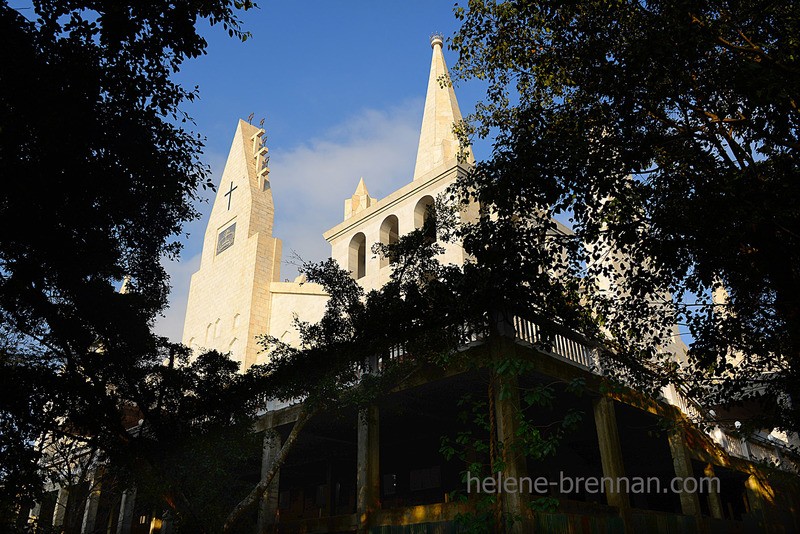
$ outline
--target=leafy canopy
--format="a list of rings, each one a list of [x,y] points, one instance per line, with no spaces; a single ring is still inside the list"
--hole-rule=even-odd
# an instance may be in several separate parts
[[[181,104],[196,97],[196,91],[181,87],[170,78],[185,60],[204,54],[207,44],[196,28],[201,18],[223,26],[232,36],[246,39],[236,12],[254,7],[251,1],[207,0],[164,3],[34,0],[30,20],[0,1],[0,44],[5,62],[0,74],[0,171],[4,184],[0,200],[0,362],[4,391],[0,405],[0,490],[3,504],[34,498],[44,475],[37,468],[44,436],[80,436],[90,450],[119,451],[129,437],[119,411],[124,405],[157,415],[164,402],[154,387],[159,366],[178,351],[151,333],[152,321],[165,306],[169,280],[159,260],[180,251],[174,239],[184,223],[197,217],[198,187],[209,187],[208,170],[199,160],[203,139],[184,127],[192,122],[180,109]],[[120,294],[114,289],[127,276],[127,292]],[[195,403],[193,417],[203,408]]]
[[[714,405],[755,395],[774,406],[757,424],[800,429],[799,412],[779,399],[800,394],[800,246],[800,183],[798,179],[800,56],[800,6],[776,2],[642,2],[625,0],[577,2],[471,0],[455,12],[463,24],[450,45],[460,56],[452,71],[455,80],[478,78],[488,81],[487,96],[460,130],[462,137],[496,135],[492,157],[461,183],[463,189],[498,216],[467,231],[465,242],[470,252],[526,274],[510,281],[525,287],[536,308],[559,319],[575,305],[590,311],[616,356],[660,365],[663,379],[683,382]],[[580,299],[568,299],[567,311],[551,306],[553,285],[578,281]],[[680,346],[674,339],[676,323],[687,325],[692,337],[690,361],[675,365]],[[569,218],[575,234],[558,232],[550,216]]]

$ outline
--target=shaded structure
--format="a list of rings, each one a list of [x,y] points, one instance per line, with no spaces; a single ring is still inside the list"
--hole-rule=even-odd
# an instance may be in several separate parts
[[[498,315],[492,339],[472,334],[461,349],[483,358],[512,358],[530,363],[530,370],[504,384],[513,393],[504,397],[488,369],[439,368],[425,365],[386,396],[367,407],[319,414],[308,423],[259,507],[257,532],[291,533],[448,533],[460,531],[457,517],[478,511],[491,479],[515,481],[514,489],[498,494],[503,511],[517,518],[508,532],[657,532],[661,533],[800,532],[800,495],[795,458],[782,441],[759,434],[744,436],[721,424],[702,432],[698,425],[712,418],[674,386],[664,387],[658,399],[647,399],[627,388],[609,389],[591,343],[572,332],[530,314],[507,311]],[[267,333],[289,343],[299,339],[292,325],[293,314],[312,323],[321,317],[328,297],[319,286],[304,281],[279,282],[281,242],[272,235],[273,208],[263,130],[239,121],[205,238],[201,268],[193,277],[183,342],[196,349],[213,348],[230,353],[246,366],[263,361],[253,336]],[[433,51],[415,172],[409,183],[382,199],[370,197],[363,177],[345,205],[343,222],[324,233],[334,259],[367,289],[381,287],[389,278],[393,261],[370,254],[373,243],[393,244],[401,235],[422,227],[436,198],[474,163],[470,150],[461,151],[452,126],[461,116],[453,89],[448,83],[440,36],[430,39]],[[30,513],[30,522],[57,527],[81,524],[75,532],[147,533],[169,532],[168,516],[132,488],[118,487],[97,466],[80,490],[54,487],[46,500]],[[468,463],[488,465],[489,453],[477,447],[462,460],[442,455],[443,438],[454,438],[467,429],[480,439],[504,444],[520,434],[519,392],[555,383],[556,397],[553,408],[529,415],[540,426],[580,413],[580,423],[561,439],[556,452],[544,461],[506,449],[500,473],[480,472],[480,485],[470,487],[464,474]],[[299,404],[270,403],[256,427],[263,434],[262,473],[268,470],[300,413]],[[486,401],[496,422],[493,434],[458,417],[466,394]],[[467,258],[457,243],[444,243],[440,261],[460,265]],[[545,496],[559,501],[556,511],[532,510],[530,505]],[[708,476],[720,484],[694,487],[674,486],[675,481],[697,481]],[[586,384],[582,396],[568,392],[563,385],[579,378]],[[475,220],[476,206],[459,213],[464,220]],[[552,343],[543,343],[543,331],[553,332]],[[223,296],[218,289],[223,280],[227,289]],[[403,358],[401,347],[390,357]],[[686,349],[676,341],[675,353]],[[466,499],[452,499],[459,491]]]

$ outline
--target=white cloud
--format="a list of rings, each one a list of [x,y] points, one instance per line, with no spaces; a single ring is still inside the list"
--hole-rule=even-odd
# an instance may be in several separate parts
[[[344,200],[352,195],[362,176],[372,197],[383,198],[412,180],[422,112],[423,99],[410,99],[399,106],[384,111],[365,109],[319,136],[288,150],[270,147],[270,178],[275,206],[274,236],[283,240],[283,261],[281,279],[292,279],[297,275],[294,266],[287,264],[293,250],[306,260],[318,261],[330,257],[330,247],[322,237],[322,233],[343,221]],[[173,287],[166,316],[157,321],[155,331],[179,343],[181,339],[191,275],[199,268],[201,244],[212,203],[205,203],[199,207],[207,216],[185,228],[192,234],[186,242],[182,262],[164,262]],[[214,153],[207,155],[217,184],[224,166],[224,156]]]
[[[365,110],[319,137],[285,152],[271,151],[270,177],[275,205],[275,220],[274,235],[283,240],[283,258],[286,263],[293,249],[305,260],[321,260],[330,256],[330,247],[320,235],[343,220],[344,200],[353,194],[360,178],[364,178],[370,196],[382,198],[412,180],[421,119],[422,99],[414,99],[388,111]],[[294,266],[283,264],[281,278],[293,278],[296,274]]]

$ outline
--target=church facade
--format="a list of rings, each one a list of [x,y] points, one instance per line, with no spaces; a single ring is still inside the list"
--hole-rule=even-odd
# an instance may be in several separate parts
[[[266,333],[288,342],[297,341],[291,324],[293,314],[304,320],[318,320],[324,311],[326,296],[319,286],[298,279],[293,282],[280,282],[281,241],[272,235],[274,207],[269,181],[268,150],[262,143],[264,130],[239,120],[204,238],[200,269],[191,278],[182,342],[195,350],[212,349],[229,354],[245,368],[264,361],[255,337]],[[372,244],[393,242],[399,236],[421,226],[429,206],[474,160],[469,150],[459,159],[459,143],[452,131],[453,123],[462,118],[453,88],[440,85],[440,79],[447,74],[440,36],[432,40],[433,52],[417,158],[413,177],[408,184],[382,199],[371,198],[362,177],[351,198],[345,200],[343,222],[323,234],[331,246],[331,256],[352,273],[366,289],[378,288],[389,279],[389,262],[371,254]],[[463,250],[456,244],[446,243],[442,261],[458,264],[463,263]],[[223,286],[228,288],[223,296],[218,289]]]
[[[502,496],[504,509],[517,517],[512,532],[691,532],[800,531],[800,503],[796,478],[781,478],[786,471],[797,472],[786,448],[766,434],[744,437],[720,425],[705,433],[693,425],[708,415],[673,386],[665,387],[661,401],[642,404],[641,399],[602,393],[595,363],[584,341],[568,332],[557,334],[552,352],[544,353],[535,346],[540,326],[530,317],[513,317],[505,350],[536,362],[537,373],[520,378],[519,388],[554,380],[586,379],[589,396],[583,399],[559,398],[556,416],[575,409],[589,415],[585,425],[561,445],[558,454],[543,464],[524,458],[509,458],[502,476],[518,479],[537,474],[551,480],[567,477],[656,479],[665,486],[675,479],[715,478],[720,485],[700,491],[645,494],[619,487],[595,494],[586,490],[555,488],[542,492],[512,492]],[[259,512],[258,531],[293,532],[433,533],[458,532],[457,517],[477,511],[478,497],[472,494],[465,503],[450,500],[453,490],[464,490],[463,467],[444,460],[439,450],[441,436],[459,432],[454,422],[459,395],[485,391],[485,375],[443,370],[396,392],[385,402],[358,413],[320,415],[310,422],[270,488]],[[245,368],[265,360],[255,336],[267,333],[289,343],[298,341],[291,318],[314,322],[321,317],[328,297],[320,286],[299,279],[280,283],[281,241],[271,234],[274,209],[262,129],[239,121],[206,232],[200,268],[192,278],[182,343],[194,348],[226,351]],[[389,243],[422,225],[432,202],[475,162],[470,151],[461,154],[452,126],[462,118],[452,86],[440,82],[447,74],[442,39],[434,35],[426,99],[414,173],[407,184],[381,200],[371,197],[362,178],[351,198],[345,199],[343,221],[323,234],[331,246],[331,256],[368,290],[387,282],[391,267],[388,260],[371,253],[373,243]],[[271,404],[258,425],[264,432],[263,470],[267,470],[298,415],[298,405]],[[499,434],[512,435],[519,430],[506,399],[495,399]],[[558,512],[532,512],[527,503],[545,494],[560,499]],[[456,243],[442,243],[444,263],[462,264],[464,250]],[[678,433],[657,434],[658,417],[680,422]],[[686,350],[677,336],[673,353]],[[476,217],[477,213],[465,211],[461,217]]]
[[[660,400],[643,399],[632,392],[605,390],[590,346],[579,336],[563,329],[556,332],[551,351],[541,350],[541,320],[521,315],[507,318],[504,338],[491,348],[476,338],[464,350],[494,352],[531,362],[534,370],[515,379],[511,391],[582,379],[586,385],[582,397],[561,390],[547,417],[554,421],[576,412],[584,414],[582,424],[560,442],[556,453],[541,461],[518,454],[505,456],[502,472],[486,474],[472,492],[462,477],[466,465],[441,454],[442,437],[455,437],[463,428],[456,415],[463,410],[458,401],[467,394],[487,399],[496,420],[496,442],[522,432],[515,413],[520,401],[488,386],[487,372],[480,370],[425,368],[386,398],[362,410],[319,414],[308,422],[261,502],[253,531],[291,533],[449,534],[464,531],[463,519],[481,513],[481,498],[492,492],[502,503],[502,509],[516,519],[506,532],[613,533],[653,532],[666,534],[689,533],[800,532],[800,490],[797,459],[786,445],[787,437],[763,432],[745,436],[722,424],[700,430],[709,413],[673,386],[665,387]],[[245,369],[266,360],[256,337],[267,333],[291,344],[299,341],[292,318],[313,322],[322,317],[328,298],[322,288],[299,277],[294,282],[280,282],[282,243],[273,233],[274,205],[269,178],[268,153],[262,129],[239,120],[206,231],[199,270],[192,276],[182,342],[196,351],[214,349],[231,355]],[[382,199],[371,198],[362,178],[351,198],[345,199],[343,221],[322,234],[331,246],[331,256],[368,290],[388,281],[391,263],[371,253],[373,243],[389,243],[423,225],[430,204],[474,162],[471,152],[461,153],[451,125],[462,117],[453,88],[439,81],[447,75],[442,39],[434,35],[426,99],[414,173],[406,185]],[[100,531],[127,534],[169,532],[170,522],[150,505],[137,502],[135,488],[116,495],[98,486],[83,503],[71,498],[82,520],[81,533]],[[263,434],[262,474],[268,470],[301,413],[299,404],[271,403],[258,420],[256,431]],[[61,528],[71,497],[64,489],[53,488],[53,501],[31,510],[31,522]],[[465,251],[455,243],[443,243],[443,263],[462,264]],[[672,492],[671,483],[717,479],[718,483]],[[533,509],[530,504],[543,496],[559,500],[558,509]],[[625,484],[590,486],[587,481],[630,481]],[[514,479],[513,489],[497,493],[498,484]],[[527,479],[547,482],[534,487],[518,484]],[[648,481],[643,492],[629,482]],[[661,422],[666,420],[676,423],[666,432]],[[454,492],[466,492],[466,499],[453,499]],[[470,218],[478,213],[467,210],[460,216]]]

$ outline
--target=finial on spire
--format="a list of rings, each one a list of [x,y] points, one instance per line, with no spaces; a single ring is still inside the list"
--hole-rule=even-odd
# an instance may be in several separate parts
[[[361,177],[356,189],[355,194],[357,195],[368,196],[368,194],[363,177]]]
[[[361,178],[354,194],[350,199],[345,199],[345,220],[359,212],[371,206],[371,204],[377,199],[370,197],[365,185],[363,177]]]
[[[461,150],[459,140],[453,132],[453,125],[459,122],[462,118],[444,59],[442,35],[438,32],[431,35],[432,54],[429,78],[414,174],[414,181],[445,164],[451,165],[459,156]],[[470,162],[474,161],[468,148],[466,158]]]

